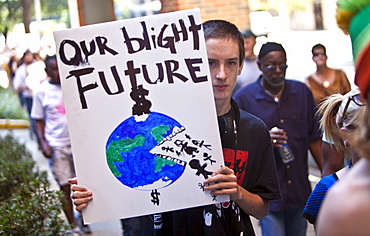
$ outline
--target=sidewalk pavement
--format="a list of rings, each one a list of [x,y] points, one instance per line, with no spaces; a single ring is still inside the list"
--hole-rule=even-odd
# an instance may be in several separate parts
[[[9,132],[13,132],[14,136],[18,138],[21,143],[25,143],[28,150],[32,153],[33,157],[41,171],[42,169],[48,172],[49,179],[51,184],[51,188],[55,189],[59,189],[59,188],[50,170],[48,163],[48,159],[45,158],[38,148],[37,142],[35,137],[31,137],[30,130],[28,129],[16,129],[10,130],[4,129],[0,129],[0,136],[5,136]],[[90,224],[91,232],[92,230],[91,236],[118,236],[122,235],[121,224],[119,220],[114,220],[116,221],[112,221]],[[309,162],[310,170],[310,178],[312,185],[313,189],[315,185],[319,180],[320,172],[314,162],[312,157],[310,156]],[[253,217],[251,217],[253,226],[255,230],[257,236],[261,236],[261,230],[257,220]],[[314,227],[310,224],[308,224],[308,228],[306,236],[315,236]],[[65,217],[64,215],[61,216]]]

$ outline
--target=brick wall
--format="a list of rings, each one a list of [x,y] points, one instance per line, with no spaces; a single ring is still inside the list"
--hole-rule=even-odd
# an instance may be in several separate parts
[[[249,15],[249,8],[247,0],[161,0],[162,4],[162,13],[195,8],[200,8],[201,16],[203,21],[214,19],[223,19],[231,22],[238,26],[241,31],[250,27]]]

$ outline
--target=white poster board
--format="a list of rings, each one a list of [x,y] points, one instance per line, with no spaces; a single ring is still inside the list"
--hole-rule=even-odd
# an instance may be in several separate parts
[[[54,32],[57,49],[58,63],[78,182],[93,192],[93,200],[83,213],[85,222],[92,223],[206,205],[229,200],[228,196],[213,196],[208,192],[203,191],[203,180],[224,164],[223,160],[204,38],[199,9],[188,10],[94,25]]]

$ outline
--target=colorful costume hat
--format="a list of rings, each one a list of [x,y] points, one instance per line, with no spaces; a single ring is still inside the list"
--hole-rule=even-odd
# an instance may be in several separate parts
[[[338,6],[336,19],[339,27],[346,33],[349,33],[350,37],[351,37],[353,54],[356,70],[355,83],[359,88],[363,96],[366,98],[367,92],[370,88],[370,0],[338,0],[337,3]]]

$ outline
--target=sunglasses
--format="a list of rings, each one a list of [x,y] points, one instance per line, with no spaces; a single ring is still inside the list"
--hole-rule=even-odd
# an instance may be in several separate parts
[[[360,106],[364,106],[365,105],[365,101],[361,98],[360,94],[356,94],[352,96],[348,98],[348,99],[342,114],[342,120],[345,120],[346,118],[348,108],[351,101],[353,101],[356,105]]]
[[[315,57],[321,55],[321,56],[325,56],[327,54],[323,52],[320,53],[313,53],[313,57],[314,55]]]
[[[283,71],[287,69],[288,65],[284,64],[286,65],[282,65],[276,66],[270,65],[268,66],[264,65],[268,71],[272,72],[276,70],[277,67],[281,70]]]

